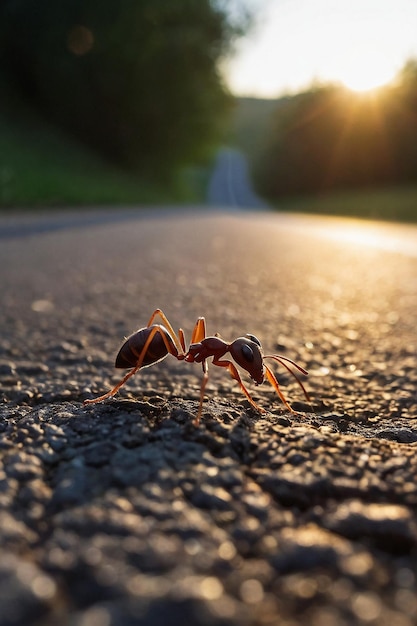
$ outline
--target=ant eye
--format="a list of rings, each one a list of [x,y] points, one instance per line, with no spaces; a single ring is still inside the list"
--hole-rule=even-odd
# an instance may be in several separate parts
[[[251,334],[246,334],[245,336],[249,339],[255,343],[259,346],[261,347],[261,343],[257,337]]]
[[[254,358],[254,355],[252,350],[249,345],[244,344],[241,349],[242,355],[247,362],[253,362]]]

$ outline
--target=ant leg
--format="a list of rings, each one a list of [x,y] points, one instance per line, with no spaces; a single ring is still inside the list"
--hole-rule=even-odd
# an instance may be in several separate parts
[[[180,328],[178,332],[178,334],[179,338],[183,353],[185,354],[187,352],[185,340],[184,332],[182,328]]]
[[[125,383],[130,377],[134,375],[139,368],[135,366],[135,368],[128,372],[123,378],[113,389],[106,393],[101,396],[94,399],[88,399],[84,400],[83,405],[95,404],[101,402],[109,398],[114,396],[117,392]]]
[[[85,405],[98,403],[109,398],[114,396],[118,391],[127,381],[131,377],[141,368],[144,358],[153,339],[156,334],[160,333],[168,352],[172,354],[172,349],[164,333],[160,331],[160,327],[156,327],[151,330],[147,339],[138,357],[137,365],[125,375],[119,383],[117,383],[115,387],[105,394],[97,398],[84,400]]]
[[[282,393],[278,382],[275,376],[271,370],[264,364],[266,375],[269,381],[274,388],[282,402],[290,412],[295,414],[297,413],[289,404]]]
[[[174,330],[168,319],[161,309],[156,309],[151,316],[147,326],[151,326],[157,316],[160,317],[173,339],[178,352],[177,359],[182,360],[187,352],[185,338],[183,329],[180,328],[177,335]],[[203,340],[206,336],[205,317],[199,317],[194,327],[190,343],[197,343]]]
[[[201,418],[202,412],[205,389],[208,381],[208,364],[205,358],[202,362],[203,373],[203,377],[201,382],[199,407],[198,410],[197,415],[193,423],[196,426],[198,426]],[[199,343],[206,338],[206,332],[205,317],[199,317],[194,327],[192,334],[190,345],[195,343]]]
[[[259,406],[253,399],[243,383],[237,369],[231,361],[225,360],[219,360],[213,359],[212,364],[222,367],[227,368],[232,378],[238,382],[242,391],[250,403],[258,412],[262,413],[266,413],[266,410]]]
[[[198,426],[200,422],[202,412],[205,389],[208,381],[208,365],[206,360],[202,360],[203,373],[203,377],[201,382],[199,407],[196,418],[194,420],[193,425]]]
[[[178,351],[178,356],[180,359],[184,356],[186,351],[185,346],[184,334],[181,328],[179,331],[179,337],[178,337],[168,319],[161,309],[157,308],[152,314],[147,325],[147,327],[151,326],[156,317],[159,316],[162,321],[166,327],[173,340]]]
[[[206,338],[206,329],[205,318],[203,317],[199,317],[194,327],[192,334],[191,340],[190,344],[199,343]]]

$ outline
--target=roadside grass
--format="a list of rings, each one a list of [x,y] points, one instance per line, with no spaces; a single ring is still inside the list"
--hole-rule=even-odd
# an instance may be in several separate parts
[[[0,209],[5,210],[45,207],[112,205],[153,204],[200,201],[204,194],[204,168],[190,168],[181,172],[171,184],[167,185],[149,183],[111,165],[61,131],[31,113],[18,111],[11,114],[0,110]]]
[[[406,186],[355,190],[312,196],[289,198],[284,198],[274,205],[277,210],[330,215],[397,221],[417,223],[417,185],[408,185]]]

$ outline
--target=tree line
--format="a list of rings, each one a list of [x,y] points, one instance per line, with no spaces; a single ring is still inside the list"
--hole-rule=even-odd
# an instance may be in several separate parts
[[[152,177],[165,177],[175,168],[201,158],[220,135],[224,118],[232,104],[232,99],[223,83],[218,70],[219,62],[229,50],[234,38],[245,30],[249,20],[244,11],[241,18],[230,18],[224,2],[209,0],[111,0],[35,0],[3,0],[0,9],[0,73],[22,97],[46,117],[100,152],[108,159]]]
[[[263,195],[273,200],[286,195],[318,193],[352,188],[377,187],[417,182],[417,61],[409,60],[393,84],[366,94],[355,94],[340,86],[333,85],[319,86],[308,91],[280,100],[269,124],[269,128],[256,162],[255,173],[258,188]]]

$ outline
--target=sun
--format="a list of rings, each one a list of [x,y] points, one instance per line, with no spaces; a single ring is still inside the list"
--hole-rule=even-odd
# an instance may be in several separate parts
[[[349,89],[356,92],[368,92],[383,87],[392,81],[396,74],[396,68],[389,66],[384,59],[377,55],[373,55],[369,54],[355,55],[341,61],[339,71],[339,79],[342,84]]]
[[[352,91],[363,93],[375,90],[384,86],[391,82],[394,77],[393,75],[382,72],[379,73],[374,71],[370,72],[366,71],[366,69],[362,69],[351,75],[347,74],[340,79],[343,85]]]

